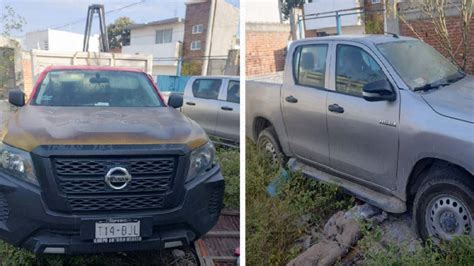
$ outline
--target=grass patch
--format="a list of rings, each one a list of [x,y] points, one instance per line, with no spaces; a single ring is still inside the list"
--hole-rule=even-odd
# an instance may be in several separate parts
[[[217,150],[217,157],[221,167],[221,170],[225,180],[225,184],[224,203],[226,208],[234,209],[239,211],[240,193],[240,153],[238,149],[218,147]]]
[[[0,265],[53,265],[51,266],[69,265],[73,266],[78,265],[157,265],[165,265],[176,264],[175,258],[171,255],[170,250],[161,251],[155,250],[135,252],[127,252],[86,255],[77,255],[73,256],[63,255],[36,255],[26,250],[14,247],[4,242],[0,241]],[[239,184],[239,173],[240,169],[239,158],[240,154],[238,149],[220,148],[217,148],[217,155],[226,184],[224,199],[224,203],[227,208],[235,209],[239,210]],[[188,264],[193,261],[189,258],[184,265],[193,265],[194,263]],[[181,264],[184,261],[180,260]]]
[[[312,227],[316,227],[321,232],[325,221],[336,211],[346,209],[353,204],[353,199],[340,191],[337,187],[306,178],[299,174],[290,174],[290,180],[283,184],[277,196],[272,198],[267,195],[266,189],[270,182],[278,175],[280,168],[271,164],[269,158],[257,152],[256,146],[248,139],[246,149],[246,249],[247,265],[281,265],[286,263],[297,255],[300,251],[294,242]],[[302,219],[303,215],[307,218]]]
[[[358,247],[363,255],[363,264],[376,266],[381,265],[409,265],[430,266],[443,265],[450,266],[474,265],[474,238],[469,236],[456,237],[451,242],[444,242],[437,246],[430,242],[428,242],[423,245],[416,245],[409,249],[407,245],[390,242],[386,242],[382,240],[383,233],[378,226],[369,231],[363,230],[364,238],[358,242]]]

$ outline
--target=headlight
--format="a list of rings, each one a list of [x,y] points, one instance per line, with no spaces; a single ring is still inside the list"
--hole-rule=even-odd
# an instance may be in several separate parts
[[[31,157],[29,153],[25,151],[0,143],[0,171],[10,174],[17,178],[22,179],[33,184],[38,185],[38,182],[35,174]]]
[[[210,140],[209,142],[202,146],[196,149],[191,152],[190,160],[190,164],[187,177],[185,182],[188,182],[197,177],[203,174],[213,166],[213,163],[215,154],[215,150],[214,146]]]

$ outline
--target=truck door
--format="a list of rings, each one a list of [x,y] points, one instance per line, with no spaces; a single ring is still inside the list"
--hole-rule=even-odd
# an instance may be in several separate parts
[[[336,55],[332,62],[332,91],[328,93],[327,106],[327,118],[329,138],[330,164],[332,168],[353,177],[381,185],[387,188],[394,189],[396,179],[398,151],[399,97],[393,102],[385,101],[369,102],[362,98],[362,88],[365,84],[379,80],[388,80],[390,84],[395,84],[388,73],[383,70],[381,63],[375,55],[364,46],[340,42],[334,48]],[[398,95],[398,90],[393,85],[394,92]]]
[[[239,141],[240,132],[240,84],[239,80],[228,80],[228,82],[224,85],[222,94],[223,98],[220,102],[216,127],[216,135],[223,138],[235,141]]]
[[[292,151],[297,157],[318,163],[328,165],[329,161],[329,156],[328,139],[326,117],[326,104],[328,80],[327,79],[327,62],[329,57],[328,50],[329,46],[325,43],[319,44],[312,44],[297,46],[292,53],[292,62],[285,62],[291,64],[293,73],[286,73],[285,80],[282,89],[281,105],[285,124],[289,140],[290,147]]]
[[[220,103],[218,99],[222,82],[222,79],[200,78],[193,79],[190,80],[191,84],[188,84],[185,90],[184,98],[183,113],[187,116],[195,121],[210,135],[214,135]]]

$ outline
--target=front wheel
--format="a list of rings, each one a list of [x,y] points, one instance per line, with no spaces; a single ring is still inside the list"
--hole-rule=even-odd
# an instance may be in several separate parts
[[[265,129],[259,134],[257,142],[257,149],[261,152],[270,156],[272,163],[279,165],[284,165],[286,158],[282,151],[278,141],[277,140],[275,131],[273,127],[270,127]]]
[[[452,240],[455,236],[467,235],[474,236],[473,224],[474,196],[474,189],[472,177],[455,168],[438,168],[436,167],[427,173],[426,180],[420,187],[416,195],[414,203],[414,219],[416,227],[422,239],[425,240],[432,237],[435,242]]]

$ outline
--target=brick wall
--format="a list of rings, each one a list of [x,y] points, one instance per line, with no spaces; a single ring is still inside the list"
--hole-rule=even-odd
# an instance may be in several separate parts
[[[447,57],[447,54],[441,46],[438,38],[435,32],[434,27],[430,19],[419,19],[417,20],[410,20],[410,24],[412,24],[414,28],[419,35],[423,38],[425,42],[431,45],[441,53]],[[461,21],[459,17],[455,16],[447,17],[446,23],[451,40],[452,46],[456,48],[460,44],[462,40],[461,28]],[[470,25],[470,32],[467,37],[470,38],[468,42],[469,46],[468,51],[468,58],[466,70],[467,73],[474,74],[474,18]],[[414,37],[416,38],[416,35],[410,30],[406,24],[400,21],[400,34],[402,35]],[[460,64],[463,50],[461,47],[456,55],[456,58]]]
[[[246,74],[250,76],[255,75],[270,74],[284,69],[287,43],[291,40],[290,30],[290,26],[286,24],[266,23],[246,23],[246,47],[245,51],[246,55]]]
[[[206,1],[206,2],[187,4],[186,6],[184,38],[183,43],[183,56],[185,59],[194,58],[200,58],[204,56],[206,44],[206,39],[208,28],[209,16],[211,1]],[[199,24],[203,24],[203,32],[199,34],[192,34],[192,27]],[[201,41],[201,50],[190,50],[192,41]]]
[[[31,57],[26,57],[28,58],[22,58],[21,62],[22,66],[23,84],[23,89],[28,98],[29,97],[32,91],[33,87],[33,81]]]

